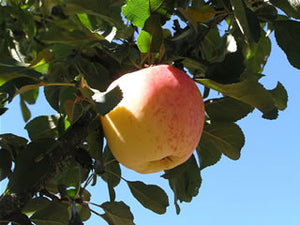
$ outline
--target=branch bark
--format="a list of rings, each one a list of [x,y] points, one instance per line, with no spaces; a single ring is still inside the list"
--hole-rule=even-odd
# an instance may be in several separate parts
[[[10,193],[12,194],[3,193],[0,198],[0,219],[0,224],[8,224],[1,221],[7,221],[12,216],[21,212],[22,209],[32,196],[40,190],[45,182],[51,178],[52,178],[55,173],[59,172],[60,165],[65,164],[67,159],[71,158],[74,151],[80,144],[84,142],[88,134],[88,126],[90,122],[98,115],[94,110],[90,110],[86,112],[71,126],[66,131],[58,140],[61,144],[62,148],[61,147],[54,149],[50,159],[52,165],[47,174],[40,179],[30,192],[22,193]]]

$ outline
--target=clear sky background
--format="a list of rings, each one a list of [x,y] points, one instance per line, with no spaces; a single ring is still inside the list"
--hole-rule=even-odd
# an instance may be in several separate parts
[[[166,214],[158,215],[144,208],[132,197],[127,185],[123,182],[116,188],[117,201],[123,201],[130,206],[135,218],[134,222],[138,225],[163,225],[167,224],[176,225],[188,224],[193,225],[258,225],[262,224],[267,225],[300,225],[300,162],[299,132],[300,122],[299,118],[300,82],[300,72],[289,64],[284,53],[278,48],[272,36],[272,52],[264,71],[267,76],[260,80],[268,89],[274,88],[279,80],[285,87],[289,95],[288,108],[279,114],[279,119],[271,121],[261,118],[261,113],[256,110],[249,116],[239,122],[246,138],[246,143],[242,151],[241,158],[237,161],[233,161],[225,157],[216,165],[203,170],[202,175],[203,181],[198,196],[194,198],[192,202],[180,204],[181,210],[180,215],[176,215],[173,203],[173,195],[168,186],[167,181],[160,177],[160,173],[149,175],[141,175],[123,168],[123,176],[129,180],[140,180],[149,184],[158,184],[166,190],[169,196],[170,204]],[[0,119],[0,133],[10,132],[21,136],[28,137],[24,125],[20,111],[19,101],[17,97],[12,103],[8,105],[9,109]],[[100,204],[109,198],[106,186],[102,181],[97,186],[89,189],[93,194],[92,202]],[[48,115],[54,113],[44,100],[41,93],[37,104],[29,107],[34,116],[41,115]],[[106,224],[101,218],[94,216],[85,225]],[[5,182],[1,182],[0,191],[2,192],[5,187]],[[101,209],[93,207],[98,212],[102,213]]]

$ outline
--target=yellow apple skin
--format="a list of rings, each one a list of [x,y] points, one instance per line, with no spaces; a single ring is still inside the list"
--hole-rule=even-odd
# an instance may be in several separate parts
[[[204,103],[200,92],[194,82],[187,74],[180,70],[169,65],[157,65],[134,72],[126,74],[113,82],[108,89],[109,90],[119,85],[123,93],[123,98],[119,104],[111,111],[103,117],[101,117],[104,134],[108,144],[113,154],[118,161],[126,167],[144,174],[149,173],[153,173],[172,168],[186,161],[191,155],[195,149],[200,139],[202,133],[204,121]]]

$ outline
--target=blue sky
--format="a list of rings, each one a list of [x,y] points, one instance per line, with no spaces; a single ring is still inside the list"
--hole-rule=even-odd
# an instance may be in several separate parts
[[[285,55],[277,46],[272,37],[272,52],[264,71],[267,76],[260,80],[269,89],[274,88],[279,80],[285,86],[289,95],[288,108],[279,114],[279,118],[273,121],[262,119],[260,112],[256,110],[249,116],[238,123],[243,130],[246,137],[246,143],[242,151],[241,158],[236,162],[223,157],[219,163],[214,166],[206,168],[202,173],[203,182],[198,195],[191,203],[181,203],[181,215],[176,215],[173,203],[173,196],[166,181],[160,177],[160,173],[149,175],[143,175],[124,169],[123,176],[129,180],[141,180],[146,183],[161,185],[169,194],[170,204],[166,214],[158,215],[144,208],[132,197],[128,188],[123,181],[117,188],[117,200],[126,202],[130,207],[135,217],[134,222],[138,225],[162,225],[166,224],[179,225],[185,224],[220,225],[228,224],[233,225],[246,225],[265,224],[280,225],[284,224],[291,225],[300,225],[300,178],[298,174],[300,170],[299,129],[300,125],[299,114],[299,108],[300,93],[298,88],[300,81],[300,73],[288,63]],[[17,97],[12,103],[8,105],[9,109],[0,119],[0,133],[12,132],[21,136],[27,136],[20,111],[19,101]],[[106,186],[100,182],[97,186],[89,189],[93,195],[92,201],[99,204],[109,199]],[[30,106],[33,116],[53,114],[52,110],[45,103],[41,97],[36,105]],[[85,225],[106,224],[101,218],[94,216]],[[0,185],[1,192],[6,186],[3,181]],[[100,209],[94,208],[101,213]]]

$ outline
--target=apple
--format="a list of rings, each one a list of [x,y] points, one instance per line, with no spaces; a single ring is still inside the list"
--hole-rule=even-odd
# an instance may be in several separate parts
[[[205,117],[203,100],[201,94],[194,81],[184,72],[170,65],[158,65],[142,69],[122,76],[113,82],[107,89],[111,90],[118,84],[123,93],[123,98],[119,104],[112,110],[101,118],[104,134],[108,144],[113,154],[118,161],[126,167],[143,174],[159,172],[160,171],[170,169],[186,161],[191,155],[195,149],[200,139],[202,133]]]

